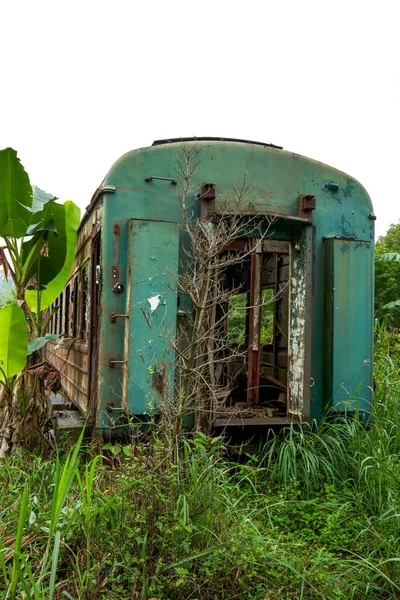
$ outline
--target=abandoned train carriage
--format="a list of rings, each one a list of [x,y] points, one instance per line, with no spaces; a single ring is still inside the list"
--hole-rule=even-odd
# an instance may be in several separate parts
[[[372,402],[373,356],[373,275],[374,217],[371,202],[364,188],[352,178],[328,166],[267,144],[212,138],[184,139],[186,148],[201,144],[198,168],[192,180],[190,203],[199,217],[218,212],[221,202],[245,174],[249,188],[242,211],[271,223],[267,236],[254,245],[246,260],[227,275],[237,307],[236,323],[228,324],[230,339],[246,350],[227,361],[225,376],[235,383],[223,409],[211,414],[213,427],[284,424],[294,420],[320,418],[327,404],[339,410],[356,410],[368,414]],[[126,414],[145,419],[151,405],[156,410],[160,403],[160,376],[173,394],[175,356],[171,343],[177,328],[177,314],[189,309],[186,296],[177,289],[177,276],[184,255],[181,205],[175,167],[183,140],[165,140],[124,155],[112,167],[88,206],[79,230],[75,265],[71,278],[55,304],[59,307],[48,326],[52,333],[68,333],[74,340],[71,346],[60,348],[48,343],[47,358],[61,371],[63,387],[70,400],[93,419],[95,427],[105,433],[126,423]],[[253,298],[264,298],[264,292],[273,296],[272,311],[262,311]],[[269,319],[268,333],[264,335],[263,319]],[[251,411],[231,409],[251,405]],[[242,293],[246,298],[240,305]]]

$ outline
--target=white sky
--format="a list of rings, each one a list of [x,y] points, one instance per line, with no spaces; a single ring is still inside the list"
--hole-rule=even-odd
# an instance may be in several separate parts
[[[72,199],[84,209],[112,163],[127,150],[150,145],[155,139],[185,136],[220,136],[250,139],[282,145],[285,149],[326,162],[357,178],[371,194],[377,218],[378,235],[400,219],[399,159],[400,117],[400,69],[399,2],[395,0],[344,0],[180,1],[68,0],[0,0],[0,147],[15,147],[33,183],[64,200]]]

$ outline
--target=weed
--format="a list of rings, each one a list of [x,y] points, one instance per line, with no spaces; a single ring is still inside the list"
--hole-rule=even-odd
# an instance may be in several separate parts
[[[289,427],[278,435],[270,434],[266,444],[249,460],[231,463],[226,457],[222,440],[201,434],[184,439],[178,448],[159,430],[134,437],[131,445],[107,444],[101,452],[86,451],[85,460],[79,461],[79,443],[66,458],[43,459],[16,447],[0,471],[0,597],[8,599],[21,598],[37,600],[136,600],[230,599],[275,600],[282,599],[393,600],[400,596],[400,418],[397,406],[400,395],[400,345],[396,334],[379,325],[377,332],[376,378],[378,383],[373,416],[367,426],[348,413],[324,419],[322,423]]]

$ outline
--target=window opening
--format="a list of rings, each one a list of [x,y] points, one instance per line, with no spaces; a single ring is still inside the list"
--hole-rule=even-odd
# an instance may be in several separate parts
[[[262,289],[262,304],[261,311],[262,311],[260,339],[261,345],[269,344],[273,343],[274,333],[274,291],[270,289]]]
[[[86,265],[83,270],[81,276],[81,294],[82,302],[81,311],[80,334],[80,338],[83,342],[87,340],[88,313],[88,266]]]
[[[90,321],[90,338],[91,348],[90,371],[90,377],[92,381],[96,381],[98,374],[98,365],[99,337],[98,333],[100,318],[100,312],[101,306],[100,302],[101,294],[101,242],[100,233],[93,238],[91,254],[91,273],[90,288],[91,292]],[[97,386],[93,384],[90,388],[90,404],[91,410],[95,410],[97,405]]]
[[[53,333],[53,313],[52,315],[53,308],[53,304],[51,304],[51,306],[49,308],[50,314],[51,316],[48,322],[46,329],[48,333]]]
[[[64,331],[68,336],[70,333],[70,284],[68,284],[65,290],[65,305],[64,326]]]
[[[64,333],[63,331],[63,327],[64,323],[63,322],[63,301],[64,295],[62,291],[59,298],[59,328],[58,333],[60,334]]]
[[[240,344],[246,343],[246,324],[247,318],[248,292],[237,294],[232,294],[228,302],[228,340]]]
[[[58,310],[59,304],[59,299],[57,298],[55,302],[54,306],[56,309],[55,313],[54,314],[53,333],[56,334],[58,333],[58,324],[59,308]]]
[[[77,337],[78,325],[78,301],[79,297],[78,277],[76,276],[74,280],[74,286],[71,300],[73,305],[72,328],[72,337],[75,338]]]

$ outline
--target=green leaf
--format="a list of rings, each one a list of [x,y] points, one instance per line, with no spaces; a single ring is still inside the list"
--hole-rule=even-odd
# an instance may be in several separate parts
[[[52,231],[57,235],[59,234],[52,218],[48,223],[44,224],[40,223],[36,223],[32,225],[29,226],[27,232],[27,236],[34,235],[35,233]],[[44,235],[43,238],[45,237]]]
[[[381,260],[390,261],[400,262],[400,254],[398,253],[383,253],[385,254],[377,255],[377,260]]]
[[[61,269],[65,261],[66,249],[66,217],[65,206],[52,201],[46,204],[45,209],[35,215],[35,224],[30,226],[27,233],[34,236],[29,240],[22,243],[23,277],[25,281],[34,277],[37,281],[40,277],[40,286],[45,285],[55,277]],[[41,252],[45,244],[47,244],[46,252]]]
[[[27,329],[25,317],[23,310],[19,307],[15,305],[9,305],[0,310],[0,337],[1,341],[0,348],[0,380],[4,380],[4,376],[8,379],[22,371],[26,364],[28,340]]]
[[[16,592],[18,581],[18,567],[19,563],[20,553],[24,530],[25,520],[27,515],[28,505],[28,487],[26,486],[23,492],[21,502],[19,515],[17,532],[15,540],[14,552],[13,559],[11,581],[11,598],[14,600],[16,596]]]
[[[32,186],[33,197],[32,210],[33,213],[37,213],[43,210],[44,206],[49,202],[53,200],[58,200],[53,195],[45,192],[36,186]]]
[[[383,309],[387,309],[400,308],[400,300],[396,300],[388,303],[382,306]]]
[[[40,311],[48,308],[57,297],[63,289],[70,275],[74,260],[75,254],[77,232],[80,221],[80,210],[72,201],[68,201],[63,205],[55,204],[53,205],[64,209],[64,218],[58,210],[56,210],[58,218],[53,219],[59,234],[57,237],[50,231],[48,242],[48,247],[49,257],[41,256],[40,261],[40,270],[38,280],[41,287],[46,286],[41,292],[26,290],[26,300],[30,308],[36,313],[38,312],[38,294],[40,294]]]
[[[61,538],[61,532],[58,530],[55,535],[54,546],[52,556],[51,567],[51,571],[49,591],[49,600],[53,600],[54,591],[56,587],[56,582],[57,568],[59,553]]]
[[[17,152],[10,147],[0,151],[0,235],[16,238],[22,238],[25,234],[31,218],[31,214],[30,210],[33,200],[32,190],[28,175],[17,157]]]
[[[36,351],[40,349],[47,344],[48,341],[54,341],[58,340],[61,336],[54,334],[46,334],[45,336],[32,339],[28,339],[28,347],[27,354],[29,355]]]

